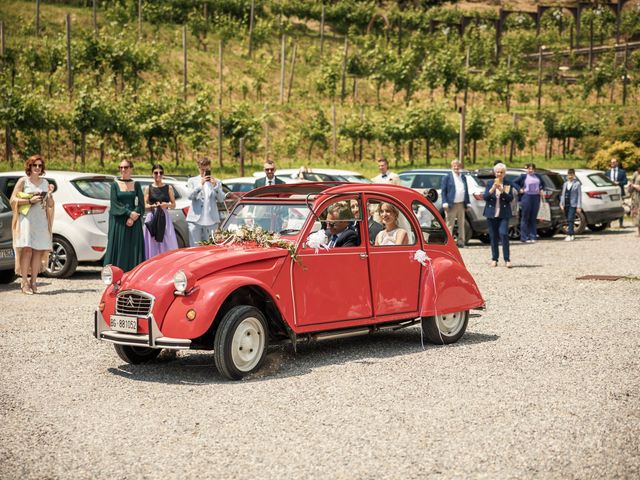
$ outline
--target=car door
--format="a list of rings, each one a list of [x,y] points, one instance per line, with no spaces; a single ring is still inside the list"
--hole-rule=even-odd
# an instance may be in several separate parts
[[[398,229],[406,230],[407,238],[407,244],[391,244],[388,236],[383,240],[382,232],[375,238],[369,238],[368,248],[373,310],[376,317],[388,315],[415,313],[418,309],[421,277],[421,265],[414,258],[415,252],[421,248],[419,238],[409,215],[414,215],[405,209],[402,204],[394,199],[369,194],[366,198],[367,210],[376,222],[383,224],[380,211],[390,205],[398,211],[397,220]],[[381,242],[389,242],[389,244],[378,244]]]
[[[372,317],[372,306],[367,258],[367,247],[361,239],[359,245],[316,250],[303,243],[297,254],[301,264],[293,264],[292,280],[295,308],[295,325],[314,325],[338,322],[344,322],[346,327],[348,322],[366,319]],[[303,238],[307,238],[312,233],[322,230],[326,227],[326,218],[329,208],[336,204],[343,203],[350,207],[351,201],[355,201],[360,208],[360,200],[355,196],[346,196],[333,199],[320,210],[319,219],[307,228]],[[364,221],[354,215],[351,222],[356,224],[350,227],[356,231],[360,239],[364,238]]]

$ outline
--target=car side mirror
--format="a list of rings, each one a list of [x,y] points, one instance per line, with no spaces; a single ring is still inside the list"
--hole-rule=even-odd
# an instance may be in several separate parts
[[[424,192],[425,197],[431,202],[435,204],[438,199],[438,194],[436,189],[430,188]]]

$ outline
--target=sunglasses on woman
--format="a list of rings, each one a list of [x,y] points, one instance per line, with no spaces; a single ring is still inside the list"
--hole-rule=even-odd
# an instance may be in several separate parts
[[[154,170],[153,175],[163,175],[163,172],[161,171],[155,171]]]

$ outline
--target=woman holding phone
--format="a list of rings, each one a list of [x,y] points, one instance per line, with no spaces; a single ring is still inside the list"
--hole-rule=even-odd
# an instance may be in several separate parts
[[[44,270],[52,244],[52,227],[54,208],[54,202],[52,197],[53,187],[42,177],[45,173],[45,161],[40,155],[34,155],[27,159],[24,166],[26,176],[19,179],[15,186],[11,198],[13,213],[12,227],[13,235],[13,243],[16,260],[16,273],[21,276],[21,288],[23,293],[30,295],[37,292],[37,286],[36,282],[38,273]],[[27,279],[30,272],[30,280]]]
[[[144,212],[144,198],[141,186],[131,178],[133,163],[129,160],[122,160],[119,165],[120,177],[113,181],[111,188],[107,250],[104,259],[104,265],[110,264],[120,268],[126,272],[132,269],[144,260],[144,244],[142,226],[142,216]]]
[[[485,204],[484,215],[488,222],[492,259],[491,265],[497,268],[499,257],[499,242],[502,243],[503,257],[507,268],[511,268],[510,256],[509,233],[509,220],[512,215],[511,207],[511,203],[513,199],[513,186],[505,179],[506,169],[506,165],[502,163],[498,163],[493,167],[495,178],[487,183],[484,195]]]

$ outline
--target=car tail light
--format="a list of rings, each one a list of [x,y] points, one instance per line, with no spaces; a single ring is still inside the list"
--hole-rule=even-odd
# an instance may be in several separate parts
[[[591,192],[587,192],[587,194],[590,198],[594,198],[601,199],[602,196],[607,195],[607,192],[605,191],[589,191]]]
[[[484,200],[483,194],[481,193],[473,193],[473,195],[474,199],[479,201]]]
[[[188,206],[184,207],[183,206],[182,210],[185,216],[185,218],[188,214],[190,207]]]
[[[107,210],[107,206],[90,204],[79,204],[64,204],[63,207],[69,216],[74,220],[84,215],[102,214]]]
[[[101,252],[106,250],[106,247],[98,246],[92,246],[91,248],[95,251]]]
[[[546,192],[545,190],[544,194],[544,198],[547,200],[550,200],[552,198],[553,194],[552,192]]]

